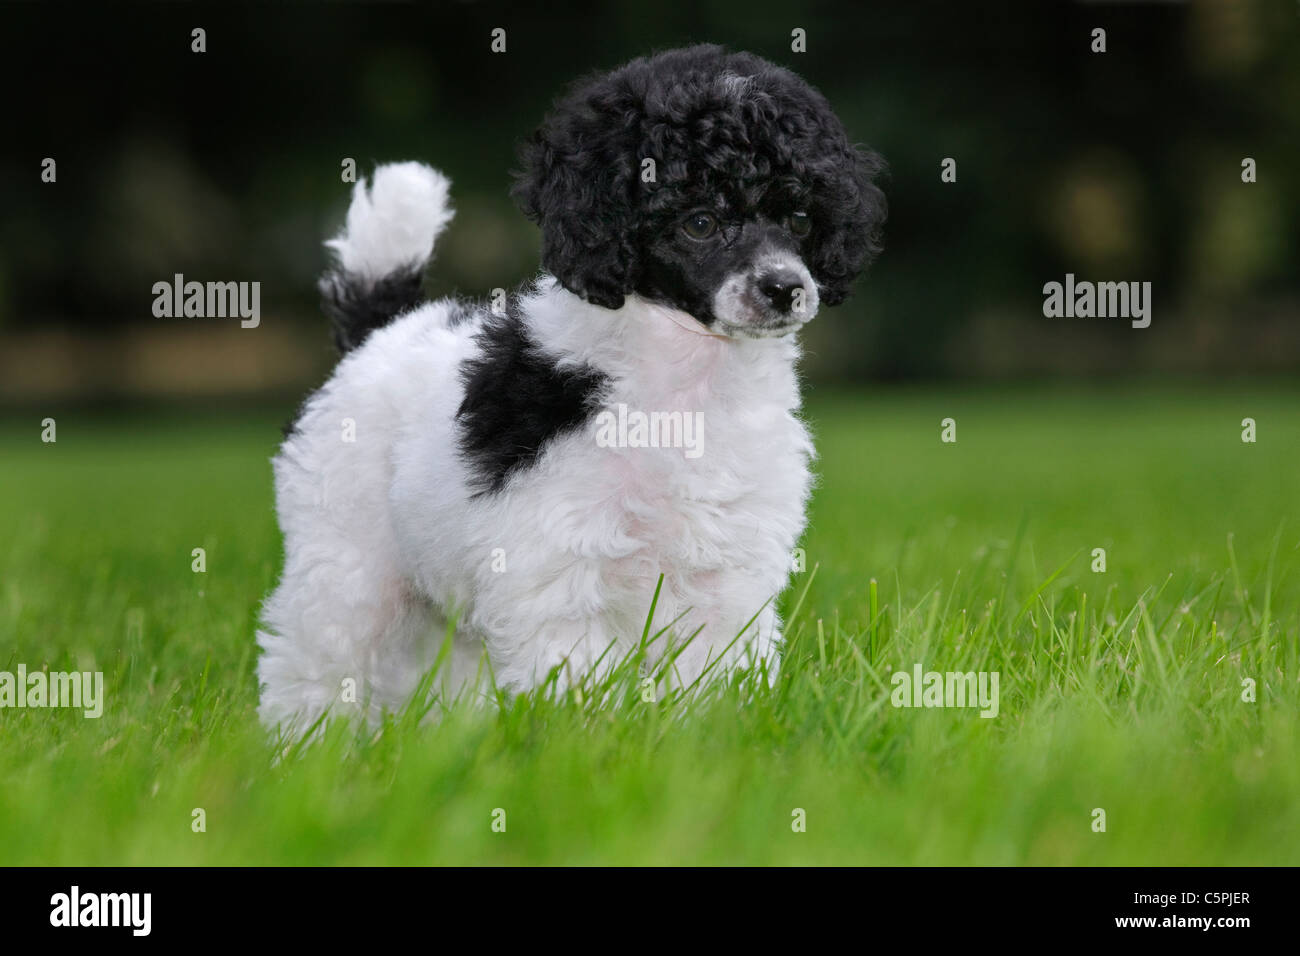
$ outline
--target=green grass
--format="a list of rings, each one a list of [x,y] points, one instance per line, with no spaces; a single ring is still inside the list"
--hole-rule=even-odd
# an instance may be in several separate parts
[[[165,413],[128,419],[58,412],[58,444],[39,442],[39,413],[0,424],[0,668],[103,669],[109,698],[101,720],[55,710],[0,710],[0,864],[478,863],[1293,864],[1300,862],[1300,567],[1300,391],[1227,384],[1202,392],[1180,390],[813,393],[809,405],[821,456],[803,572],[784,598],[791,646],[774,690],[736,683],[689,701],[643,702],[635,692],[602,709],[584,700],[519,699],[499,708],[456,707],[433,726],[400,717],[370,738],[336,725],[321,742],[280,759],[255,722],[254,615],[280,563],[268,468],[282,414],[217,418]],[[999,672],[1000,715],[984,720],[971,710],[897,709],[889,705],[890,675],[920,662],[926,669]],[[957,419],[958,444],[939,443],[940,419]],[[1257,419],[1259,443],[1242,444],[1240,420]],[[207,548],[207,573],[191,572],[192,548]],[[192,809],[206,810],[207,832],[191,832]],[[1106,548],[1107,572],[1091,571],[1094,547]],[[791,832],[794,808],[806,810],[806,833]],[[1106,810],[1106,833],[1092,832],[1093,808]],[[493,809],[506,810],[506,833],[492,832]],[[1242,701],[1243,678],[1256,681],[1256,702]]]

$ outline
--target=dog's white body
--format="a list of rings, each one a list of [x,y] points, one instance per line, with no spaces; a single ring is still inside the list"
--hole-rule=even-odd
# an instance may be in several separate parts
[[[664,581],[651,632],[670,624],[679,642],[700,630],[674,663],[672,681],[687,687],[718,659],[710,674],[763,661],[774,676],[781,637],[774,599],[786,587],[810,489],[811,440],[799,417],[796,338],[732,339],[711,335],[691,317],[632,296],[618,311],[590,305],[545,275],[517,306],[532,339],[563,364],[592,367],[605,375],[604,407],[704,414],[702,454],[689,458],[682,448],[601,447],[592,422],[550,441],[534,464],[513,474],[502,490],[483,494],[459,448],[456,414],[465,396],[460,364],[478,353],[479,318],[452,324],[453,302],[435,301],[397,318],[343,358],[329,382],[314,395],[274,461],[277,508],[286,554],[282,581],[266,602],[260,644],[261,717],[270,725],[302,729],[323,714],[367,709],[369,717],[403,706],[434,662],[450,615],[458,616],[453,653],[442,669],[441,691],[453,693],[478,678],[485,646],[496,684],[514,692],[535,687],[559,664],[561,686],[614,662],[638,646],[659,575]],[[380,169],[371,196],[360,183],[344,236],[334,243],[342,262],[380,274],[395,263],[425,258],[449,216],[445,180],[423,166],[404,164]],[[667,649],[663,638],[650,648],[652,661]]]

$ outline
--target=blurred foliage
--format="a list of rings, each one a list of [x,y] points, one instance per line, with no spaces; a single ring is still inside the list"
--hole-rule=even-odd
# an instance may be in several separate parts
[[[429,290],[477,295],[524,280],[537,269],[538,236],[506,196],[515,147],[572,78],[652,50],[706,39],[749,50],[796,69],[824,91],[853,135],[888,158],[891,211],[884,254],[848,305],[821,317],[807,332],[812,374],[823,379],[1198,369],[1300,369],[1300,204],[1300,8],[1289,2],[1150,4],[979,3],[804,4],[785,0],[702,0],[689,4],[574,2],[527,6],[463,2],[428,5],[8,6],[0,10],[9,105],[0,173],[7,188],[0,234],[0,335],[68,326],[80,337],[151,321],[152,283],[181,272],[191,279],[260,280],[265,321],[319,330],[314,281],[326,258],[319,242],[339,224],[350,187],[340,181],[340,161],[428,160],[452,176],[458,217],[440,246]],[[1042,286],[1069,273],[1091,279],[1153,282],[1154,325],[1140,334],[1118,320],[1049,320],[1042,317]],[[57,184],[40,183],[40,163],[47,155],[58,160]],[[1242,184],[1240,162],[1248,155],[1258,162],[1258,183]],[[942,158],[957,158],[958,182],[940,182]],[[507,29],[507,53],[489,52],[490,31]],[[207,30],[207,53],[190,52],[190,29]],[[1107,29],[1107,53],[1090,52],[1091,29]],[[807,30],[807,53],[790,52],[790,31]]]

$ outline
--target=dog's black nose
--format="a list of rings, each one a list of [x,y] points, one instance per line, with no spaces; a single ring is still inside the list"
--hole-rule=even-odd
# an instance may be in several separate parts
[[[758,279],[758,288],[774,307],[783,312],[790,312],[797,291],[801,291],[803,287],[801,276],[792,270],[784,269],[762,274]]]

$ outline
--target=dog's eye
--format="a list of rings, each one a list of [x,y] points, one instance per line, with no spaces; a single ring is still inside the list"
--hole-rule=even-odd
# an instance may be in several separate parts
[[[788,220],[788,226],[791,232],[796,236],[802,237],[806,236],[810,233],[812,226],[811,216],[803,212],[796,212],[791,214]]]
[[[706,212],[696,212],[689,215],[683,223],[683,229],[690,238],[698,240],[706,239],[714,233],[717,227],[717,221],[714,216]]]

